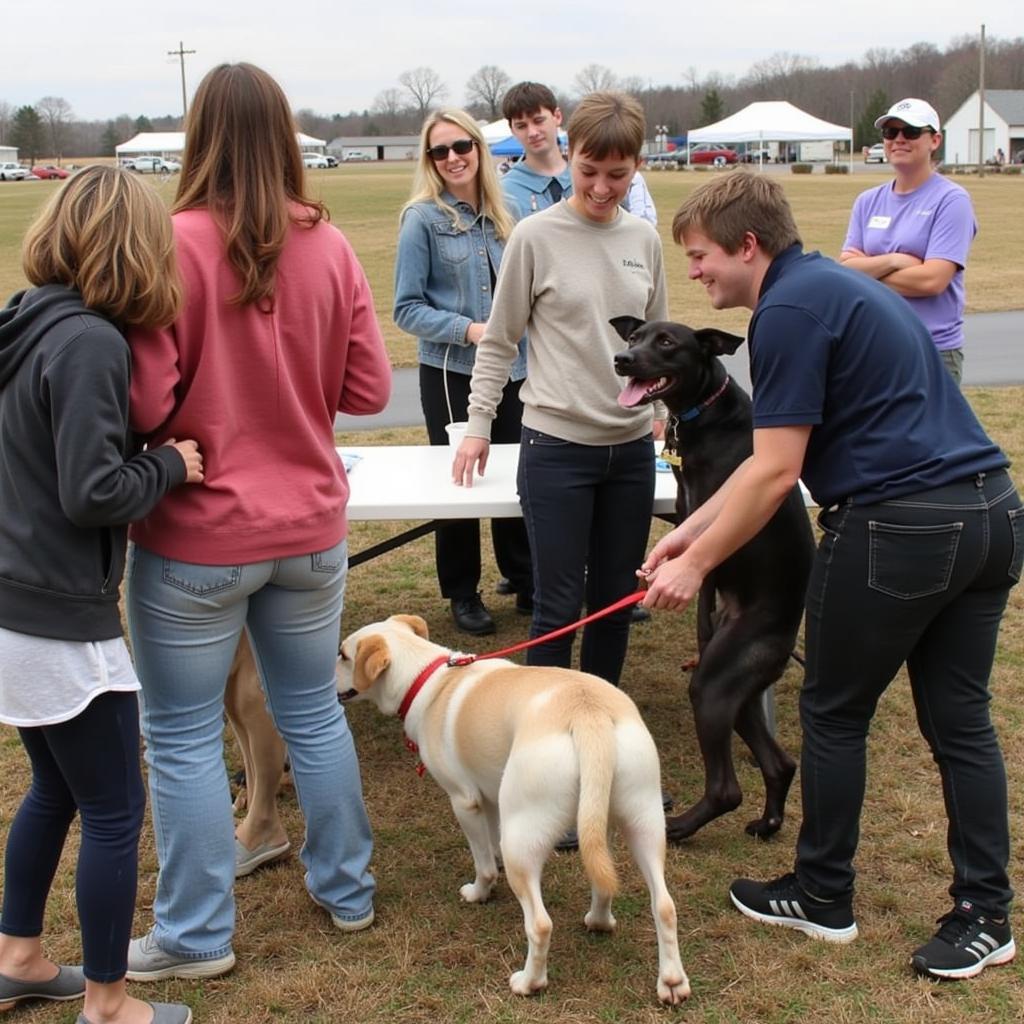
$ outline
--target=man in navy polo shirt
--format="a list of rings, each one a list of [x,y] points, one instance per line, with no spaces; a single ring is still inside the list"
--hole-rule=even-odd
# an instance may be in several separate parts
[[[885,285],[812,252],[805,254],[782,187],[765,175],[734,173],[694,191],[673,219],[673,237],[687,248],[690,278],[704,285],[714,308],[751,308],[749,334],[755,449],[714,497],[654,546],[640,572],[649,585],[645,606],[681,610],[695,597],[705,574],[758,532],[801,476],[820,507],[823,533],[809,584],[805,632],[807,668],[801,695],[803,819],[793,872],[766,883],[738,879],[729,890],[733,904],[748,917],[840,943],[856,939],[853,864],[865,787],[867,734],[878,699],[905,662],[921,729],[940,769],[949,824],[948,849],[953,866],[952,907],[933,938],[910,956],[917,972],[937,978],[967,978],[1016,954],[1007,913],[1012,896],[1007,872],[1009,845],[1005,765],[989,715],[989,681],[1001,616],[1024,559],[1024,511],[1007,471],[1008,460],[983,430],[941,361],[927,329]]]

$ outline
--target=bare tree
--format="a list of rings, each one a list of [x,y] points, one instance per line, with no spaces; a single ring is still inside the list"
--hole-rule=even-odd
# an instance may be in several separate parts
[[[390,87],[379,92],[375,98],[370,113],[384,123],[385,132],[392,133],[397,131],[399,122],[407,108],[402,91],[395,87]]]
[[[47,129],[52,149],[52,154],[59,163],[63,155],[64,143],[73,112],[70,103],[62,97],[45,96],[36,103],[36,109]]]
[[[617,84],[616,76],[607,66],[591,63],[584,67],[575,77],[573,81],[574,88],[579,97],[591,92],[615,89]]]
[[[483,65],[468,80],[466,84],[466,96],[469,105],[478,107],[485,111],[490,120],[496,120],[501,112],[501,100],[512,83],[510,76],[502,69],[494,65]]]
[[[14,109],[7,101],[0,101],[0,143],[6,142],[8,134],[10,130]]]
[[[422,66],[411,70],[403,72],[398,76],[398,81],[411,95],[421,121],[425,120],[435,100],[443,99],[447,94],[447,87],[435,70],[428,67]]]

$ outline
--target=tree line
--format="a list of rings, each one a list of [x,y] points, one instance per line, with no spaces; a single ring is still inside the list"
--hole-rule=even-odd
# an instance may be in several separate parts
[[[915,95],[931,102],[945,120],[978,88],[980,55],[977,36],[960,36],[943,49],[925,41],[900,50],[879,47],[868,50],[860,60],[826,68],[814,57],[781,51],[753,64],[745,75],[700,74],[694,66],[680,72],[680,85],[654,85],[635,76],[619,77],[612,68],[593,62],[578,71],[567,88],[549,82],[566,115],[581,96],[597,89],[617,88],[635,95],[644,106],[652,138],[658,125],[666,128],[669,136],[678,136],[736,112],[755,100],[787,100],[809,113],[839,125],[853,123],[856,148],[878,140],[872,122],[898,98]],[[480,119],[498,120],[502,95],[515,80],[502,68],[491,64],[481,66],[464,82],[461,97],[454,96],[448,82],[434,68],[423,66],[401,72],[395,85],[381,91],[367,110],[326,115],[305,107],[294,112],[298,129],[319,138],[416,134],[429,111],[448,102],[464,106]],[[76,121],[70,103],[61,97],[45,96],[35,104],[15,108],[0,99],[0,144],[17,145],[22,158],[112,155],[115,146],[141,131],[180,131],[181,118],[122,115],[109,121]],[[985,51],[986,87],[992,89],[1024,89],[1024,37],[1007,40],[988,38]]]

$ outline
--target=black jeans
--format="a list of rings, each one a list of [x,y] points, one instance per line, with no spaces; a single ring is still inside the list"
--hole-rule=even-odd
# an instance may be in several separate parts
[[[98,695],[77,717],[57,725],[18,729],[32,766],[32,784],[11,824],[6,845],[3,903],[0,932],[18,937],[36,937],[42,934],[45,905],[75,810],[81,814],[81,837],[76,876],[76,897],[82,935],[85,977],[106,984],[124,977],[136,896],[138,840],[144,816],[145,794],[139,762],[139,714],[136,693],[109,692]]]
[[[577,444],[523,427],[518,478],[520,499],[533,553],[534,610],[530,633],[533,638],[578,620],[584,600],[589,612],[596,612],[637,589],[636,569],[642,564],[651,525],[655,466],[651,435],[625,444],[594,446]],[[631,609],[627,608],[584,627],[580,655],[580,668],[617,685],[627,651]],[[527,664],[570,667],[574,637],[572,633],[529,649]]]
[[[481,563],[479,519],[449,520],[438,526],[435,535],[435,557],[437,574],[442,596],[448,599],[472,597],[479,590]],[[491,520],[492,540],[497,566],[517,594],[531,595],[533,589],[530,551],[526,528],[520,518],[502,518]],[[419,365],[420,396],[429,439],[432,445],[448,445],[448,438],[445,427],[450,421],[445,393],[445,374],[440,368]],[[519,398],[520,382],[508,381],[492,427],[491,442],[496,443],[519,443],[523,405]],[[466,421],[471,377],[448,370],[447,385],[453,421]]]
[[[955,875],[949,892],[996,916],[1006,913],[1012,894],[1007,874],[1009,843],[1005,766],[989,712],[989,680],[1001,620],[1010,588],[1019,580],[1024,549],[1024,511],[1008,473],[1002,470],[871,506],[848,504],[822,511],[818,521],[824,530],[809,584],[806,615],[806,677],[800,700],[803,741],[801,772],[804,817],[797,848],[797,875],[808,892],[827,897],[851,894],[866,773],[866,738],[877,701],[905,661],[919,725],[939,769],[948,820],[947,844]]]

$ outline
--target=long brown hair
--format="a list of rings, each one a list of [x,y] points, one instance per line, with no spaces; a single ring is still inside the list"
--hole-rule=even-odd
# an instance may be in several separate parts
[[[86,306],[103,314],[121,325],[168,326],[179,313],[182,295],[174,257],[173,235],[168,211],[154,189],[128,171],[96,164],[73,174],[51,198],[27,232],[22,245],[22,264],[25,275],[33,285],[61,284],[79,291]]]
[[[204,207],[218,220],[224,233],[227,256],[242,281],[241,291],[231,300],[241,305],[256,304],[269,311],[273,305],[277,264],[292,221],[312,226],[329,216],[323,204],[304,195],[304,168],[289,103],[277,82],[263,70],[247,62],[215,66],[201,81],[186,119],[182,170],[173,212]],[[295,206],[304,208],[297,216]]]

